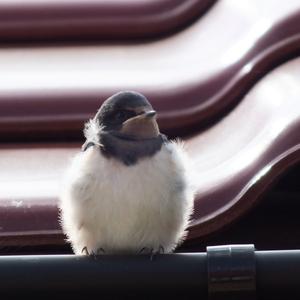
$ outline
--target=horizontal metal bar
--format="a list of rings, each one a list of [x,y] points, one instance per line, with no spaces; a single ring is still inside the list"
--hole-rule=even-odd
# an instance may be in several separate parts
[[[287,250],[285,251],[258,251],[255,253],[256,265],[257,296],[258,294],[260,299],[300,299],[300,250]]]
[[[93,295],[99,295],[99,299],[129,299],[138,298],[143,299],[165,297],[169,297],[185,299],[199,294],[203,300],[207,297],[207,284],[206,253],[199,254],[170,254],[154,256],[151,261],[150,255],[115,256],[103,255],[96,259],[92,257],[71,255],[31,256],[14,256],[0,257],[0,285],[1,297],[5,295],[7,299],[27,295],[32,299],[42,299],[46,295],[54,297],[58,295],[62,298],[68,296],[73,299],[79,298],[84,299],[94,299]]]
[[[152,261],[148,255],[125,256],[116,256],[104,255],[96,258],[84,256],[66,255],[22,256],[0,256],[0,291],[3,299],[15,299],[29,295],[31,299],[46,299],[44,296],[77,299],[88,299],[95,295],[99,295],[99,299],[134,298],[146,299],[173,298],[187,299],[196,297],[200,299],[208,299],[208,278],[207,253],[189,253],[187,254],[165,254],[154,256]],[[291,251],[255,251],[256,275],[256,299],[287,299],[287,295],[293,295],[294,300],[300,297],[300,249]]]

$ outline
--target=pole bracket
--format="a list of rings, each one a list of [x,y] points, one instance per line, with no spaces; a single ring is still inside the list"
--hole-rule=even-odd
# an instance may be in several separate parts
[[[235,245],[217,246],[207,247],[208,286],[209,299],[248,299],[255,299],[256,287],[256,274],[255,251],[254,245],[251,244],[247,245]]]

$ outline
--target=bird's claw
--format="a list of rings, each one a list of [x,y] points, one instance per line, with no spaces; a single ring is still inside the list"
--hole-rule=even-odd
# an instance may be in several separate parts
[[[81,253],[83,254],[85,251],[85,255],[90,255],[90,254],[86,246],[82,249]]]
[[[100,254],[105,254],[105,250],[102,248],[98,248],[96,252],[93,251],[89,252],[86,246],[82,249],[81,253],[86,253],[84,254],[92,257],[96,259],[96,257]]]
[[[151,262],[154,258],[154,257],[160,254],[164,254],[165,252],[164,247],[160,245],[158,249],[155,251],[153,250],[155,249],[151,249],[150,258]]]
[[[139,251],[139,254],[141,254],[148,248],[144,247]]]
[[[97,249],[96,253],[97,255],[100,254],[105,254],[105,250],[101,247]]]
[[[158,249],[156,250],[153,249],[155,248],[151,248],[143,247],[139,252],[139,254],[143,254],[145,252],[146,254],[150,254],[150,260],[152,261],[155,256],[155,255],[160,254],[164,254],[165,252],[164,247],[160,245]],[[149,250],[146,252],[144,251]]]
[[[165,252],[165,251],[164,247],[160,245],[158,249],[158,254],[164,254]]]

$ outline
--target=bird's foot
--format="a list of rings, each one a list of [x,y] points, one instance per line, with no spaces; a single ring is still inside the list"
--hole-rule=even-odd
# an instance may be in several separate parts
[[[90,255],[90,254],[86,246],[82,249],[81,253],[86,255]]]
[[[160,245],[157,250],[153,248],[143,247],[139,252],[139,254],[150,254],[150,260],[152,261],[156,255],[160,254],[164,254],[165,252],[164,247]]]
[[[92,251],[91,255],[93,258],[93,259],[97,260],[99,259],[101,255],[105,254],[105,250],[103,248],[99,248],[95,251],[96,252]]]
[[[84,254],[92,257],[95,259],[97,258],[99,254],[105,254],[105,250],[102,248],[98,248],[95,253],[94,251],[89,252],[86,246],[82,249],[81,253],[86,253]]]
[[[146,250],[149,248],[146,247],[144,247],[137,253],[140,254],[146,253]]]
[[[158,248],[159,249],[153,250],[155,249],[151,249],[150,260],[152,261],[156,256],[160,254],[164,254],[165,252],[164,247],[160,245]]]
[[[97,255],[101,254],[105,254],[106,253],[104,249],[101,247],[97,249],[96,253]]]
[[[161,244],[158,249],[158,254],[164,254],[165,252],[165,250],[163,246]]]

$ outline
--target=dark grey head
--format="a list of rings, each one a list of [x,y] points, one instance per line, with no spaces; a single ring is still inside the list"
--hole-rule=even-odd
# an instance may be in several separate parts
[[[99,142],[104,146],[100,149],[106,157],[115,158],[127,165],[134,165],[141,157],[150,157],[160,150],[165,137],[160,134],[158,125],[156,121],[156,114],[146,97],[139,93],[131,91],[124,91],[116,94],[107,99],[96,114],[95,118],[103,128],[99,134]]]
[[[104,130],[109,131],[121,131],[126,121],[133,120],[132,118],[139,116],[141,121],[145,119],[151,123],[155,122],[153,117],[157,114],[154,112],[152,107],[148,100],[141,93],[133,92],[126,91],[124,92],[120,92],[112,96],[105,101],[102,105],[95,118],[97,118],[99,122],[104,128]],[[145,113],[150,113],[148,112],[152,112],[152,117],[148,118]],[[133,132],[131,133],[134,135],[137,133]]]

